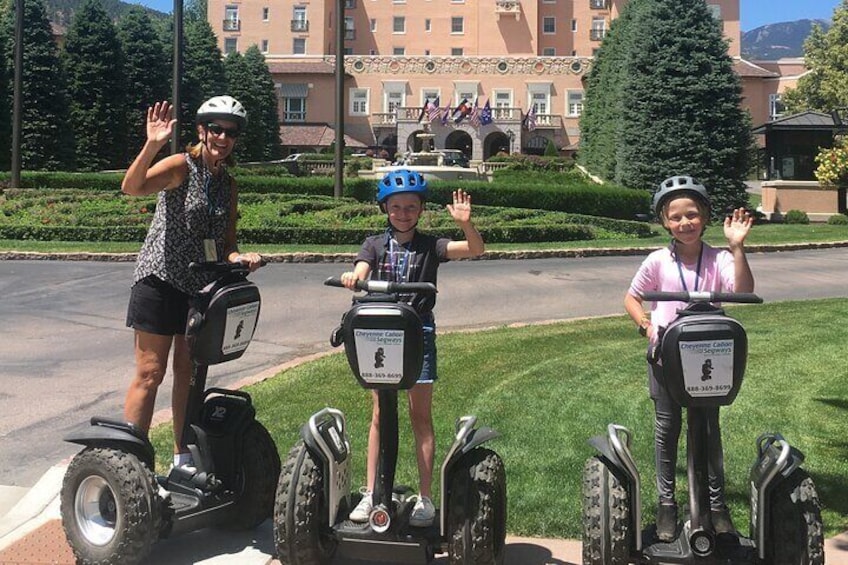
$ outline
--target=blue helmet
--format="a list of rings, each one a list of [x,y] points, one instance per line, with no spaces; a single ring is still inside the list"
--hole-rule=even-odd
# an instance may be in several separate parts
[[[405,169],[400,169],[387,173],[378,184],[377,202],[382,205],[390,195],[403,193],[417,193],[422,199],[426,199],[427,183],[423,176],[418,172]]]

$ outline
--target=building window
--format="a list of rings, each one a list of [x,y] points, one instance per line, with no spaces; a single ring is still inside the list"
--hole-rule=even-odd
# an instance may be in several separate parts
[[[607,9],[608,5],[607,4],[608,0],[590,0],[590,8],[593,9]]]
[[[262,10],[262,21],[269,21],[270,12],[270,8],[268,7],[263,7]]]
[[[567,115],[570,117],[577,117],[581,115],[583,110],[583,91],[569,91],[567,97]]]
[[[372,48],[372,49],[369,50],[369,55],[373,56],[376,55],[376,50]]]
[[[451,48],[451,56],[463,56],[464,52],[463,48]]]
[[[344,40],[354,40],[355,38],[354,17],[344,17]]]
[[[344,47],[343,50],[343,54],[346,55],[352,55],[354,54],[353,49],[352,47]]]
[[[393,19],[393,33],[400,34],[405,33],[405,17],[401,16],[394,16]]]
[[[464,34],[464,17],[451,17],[451,34]]]
[[[781,101],[781,94],[769,94],[769,119],[774,120],[783,116],[785,109],[783,104]]]
[[[398,108],[404,106],[404,93],[399,91],[390,91],[385,93],[385,98],[384,102],[385,106],[385,112],[391,114],[395,114]]]
[[[606,19],[601,17],[593,17],[592,19],[590,33],[590,39],[594,41],[599,41],[603,40],[605,36],[606,26]]]
[[[232,5],[227,5],[225,8],[225,14],[223,24],[223,31],[239,31],[240,25],[239,14],[239,10],[238,6]]]
[[[306,122],[306,98],[284,98],[284,122]]]
[[[424,55],[426,56],[430,56],[431,54],[431,53],[429,49],[425,49]]]
[[[576,19],[572,19],[571,24],[571,30],[572,32],[576,32],[578,28],[578,23]]]
[[[431,19],[427,18],[426,20],[425,18],[424,24],[425,32],[429,33],[432,29],[432,24]]]
[[[224,54],[235,53],[238,49],[238,39],[233,37],[228,37],[224,39]]]
[[[722,20],[721,9],[721,5],[707,4],[709,10],[713,17],[717,20]]]
[[[350,105],[349,114],[352,116],[367,116],[368,114],[369,93],[368,89],[351,89],[349,97]]]
[[[298,32],[304,32],[308,31],[307,10],[305,6],[294,6],[292,14],[291,31]]]
[[[405,54],[405,48],[403,47],[393,47],[393,50],[392,55],[395,56],[404,56]]]
[[[543,121],[538,117],[541,115],[547,115],[548,113],[549,96],[548,92],[530,92],[531,98],[530,105],[535,108],[535,112],[537,117],[537,124]]]
[[[262,40],[261,41],[261,45],[260,49],[262,53],[268,53],[269,51],[269,40],[265,39],[264,39]]]
[[[545,56],[551,57],[556,56],[556,49],[553,47],[545,47],[547,48],[543,48],[542,55]]]
[[[345,0],[345,9],[355,9],[356,7],[356,0]]]
[[[375,18],[371,18],[373,19],[370,19],[370,31],[373,33],[377,31],[377,21]]]
[[[426,102],[435,102],[436,98],[438,98],[440,94],[439,89],[434,89],[426,88],[421,90],[421,95],[422,99],[421,102],[422,108]]]
[[[556,21],[555,17],[543,17],[543,34],[552,34],[556,33]]]
[[[292,54],[306,54],[306,38],[294,38],[293,43]]]

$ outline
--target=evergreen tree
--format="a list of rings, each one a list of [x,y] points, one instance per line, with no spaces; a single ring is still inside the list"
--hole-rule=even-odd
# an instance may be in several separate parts
[[[168,64],[168,57],[166,47],[156,32],[152,21],[147,12],[138,6],[133,6],[119,22],[117,32],[125,58],[124,70],[126,90],[125,107],[126,120],[128,125],[127,138],[122,159],[123,166],[129,165],[146,140],[146,109],[157,101],[168,100],[170,96],[170,81],[172,68]]]
[[[256,45],[252,45],[245,53],[244,58],[245,64],[254,84],[256,92],[257,106],[254,110],[256,118],[255,123],[260,132],[259,139],[261,150],[259,154],[259,160],[273,160],[282,158],[282,145],[280,137],[280,127],[278,103],[278,97],[274,83],[264,57]]]
[[[1,2],[0,7],[0,170],[7,171],[11,169],[11,160],[12,114],[14,83],[14,58],[12,44],[13,40],[9,35],[10,28],[6,24],[6,19],[11,11],[9,2]]]
[[[71,98],[71,116],[77,143],[77,163],[79,168],[85,170],[96,170],[118,168],[124,165],[127,126],[124,78],[124,57],[115,27],[101,6],[99,0],[86,0],[75,14],[67,35],[65,49]]]
[[[221,52],[217,45],[217,39],[207,19],[191,19],[185,21],[184,32],[183,68],[181,75],[181,140],[186,144],[196,140],[195,116],[197,110],[204,101],[213,96],[226,94],[226,79]]]
[[[691,174],[710,190],[715,217],[722,217],[727,207],[746,204],[745,181],[751,143],[750,118],[741,108],[741,83],[733,68],[719,22],[713,17],[702,0],[633,0],[626,9],[636,6],[633,16],[631,38],[626,60],[627,72],[620,86],[622,103],[618,111],[622,133],[617,142],[617,167],[615,180],[620,184],[634,188],[654,189],[660,181],[674,174]]]
[[[620,115],[624,112],[621,85],[628,70],[627,66],[628,46],[631,40],[633,14],[645,4],[636,2],[612,22],[610,30],[604,39],[590,71],[587,76],[584,108],[580,118],[580,150],[578,154],[579,162],[594,174],[606,179],[614,179],[617,163],[617,141],[620,137],[621,121]]]
[[[258,110],[259,106],[256,84],[244,56],[237,52],[231,52],[224,61],[224,67],[228,85],[227,93],[241,102],[247,112],[248,122],[240,137],[239,141],[234,150],[234,156],[239,161],[257,161],[262,159],[262,146],[264,139],[261,122],[261,116]]]
[[[848,57],[846,57],[846,45],[848,45],[848,0],[844,0],[834,10],[831,27],[826,33],[818,26],[814,26],[813,31],[804,43],[805,63],[810,72],[801,76],[795,89],[788,89],[781,97],[787,111],[793,113],[808,110],[815,110],[828,112],[834,109],[848,106]]]
[[[68,170],[74,167],[74,140],[70,125],[66,75],[59,60],[57,48],[42,0],[24,0],[24,11],[22,87],[21,142],[20,152],[22,170]],[[6,38],[3,53],[3,65],[8,78],[7,111],[11,111],[14,67],[15,12],[13,7],[4,13],[3,34]],[[9,125],[9,137],[12,129]]]

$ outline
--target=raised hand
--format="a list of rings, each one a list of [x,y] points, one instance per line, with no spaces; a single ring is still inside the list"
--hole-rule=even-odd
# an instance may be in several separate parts
[[[469,223],[471,216],[471,196],[466,193],[463,190],[460,189],[453,191],[453,204],[448,204],[447,209],[456,223],[460,224]]]
[[[724,225],[724,234],[731,248],[742,245],[750,230],[753,224],[753,217],[743,208],[736,208],[733,213],[725,218]]]
[[[176,121],[173,117],[173,107],[166,101],[161,102],[156,102],[153,106],[148,108],[147,115],[146,129],[148,140],[159,143],[165,142],[171,137]]]

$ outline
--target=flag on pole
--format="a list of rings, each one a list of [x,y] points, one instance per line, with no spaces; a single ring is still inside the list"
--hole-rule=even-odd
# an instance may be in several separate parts
[[[453,118],[455,123],[458,124],[470,113],[471,109],[470,105],[467,99],[465,97],[453,111]]]
[[[525,116],[524,124],[528,131],[532,132],[536,129],[536,125],[535,104],[531,104],[529,112]]]
[[[438,95],[434,102],[429,104],[428,109],[428,120],[431,122],[440,117],[441,116],[440,99]]]
[[[471,110],[469,119],[472,126],[478,129],[481,123],[480,114],[480,109],[478,104],[478,100],[479,99],[475,98],[474,104]]]
[[[449,105],[449,102],[446,102],[446,106],[442,109],[441,114],[441,123],[442,125],[446,125],[451,115],[451,109]]]
[[[480,112],[480,124],[484,126],[492,123],[493,121],[492,110],[490,105],[490,101],[488,99]]]
[[[429,98],[426,98],[424,104],[421,109],[419,116],[417,120],[419,122],[421,122],[428,111],[428,109],[431,103],[430,104]]]

